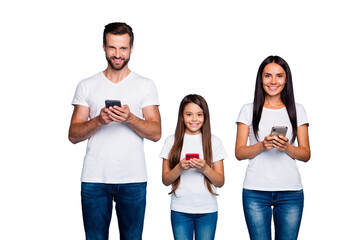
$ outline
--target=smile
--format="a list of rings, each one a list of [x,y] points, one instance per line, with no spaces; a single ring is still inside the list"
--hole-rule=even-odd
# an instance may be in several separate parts
[[[125,60],[120,58],[119,59],[115,58],[112,58],[115,63],[119,63],[118,64],[123,62]]]
[[[268,86],[268,89],[272,91],[274,91],[278,89],[280,87],[278,86]]]

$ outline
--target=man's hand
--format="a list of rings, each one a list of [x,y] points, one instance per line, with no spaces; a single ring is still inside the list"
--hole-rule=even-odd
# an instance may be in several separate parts
[[[111,107],[106,110],[108,117],[111,121],[113,121],[121,123],[128,121],[131,115],[129,106],[127,105],[123,105],[122,107],[116,106]]]

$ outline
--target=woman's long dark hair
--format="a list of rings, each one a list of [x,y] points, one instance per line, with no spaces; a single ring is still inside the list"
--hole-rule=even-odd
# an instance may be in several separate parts
[[[287,112],[292,126],[292,137],[290,142],[292,143],[295,141],[297,134],[297,123],[296,106],[294,96],[292,78],[291,72],[289,66],[285,60],[278,56],[269,56],[262,62],[258,70],[256,81],[255,92],[254,96],[253,109],[253,118],[252,120],[253,130],[256,138],[259,142],[258,135],[259,127],[259,123],[261,118],[263,107],[265,99],[265,92],[263,87],[262,80],[263,71],[267,64],[271,63],[275,63],[281,66],[284,70],[286,74],[286,82],[284,88],[281,93],[281,99],[286,107]]]
[[[181,103],[179,108],[177,126],[176,126],[174,143],[170,151],[168,156],[170,164],[170,168],[172,169],[179,163],[181,155],[181,150],[182,150],[185,131],[184,114],[184,109],[187,104],[192,103],[196,104],[203,110],[204,116],[204,120],[203,125],[201,129],[202,135],[202,142],[204,159],[209,166],[212,167],[213,162],[212,149],[211,139],[210,116],[209,111],[207,103],[203,97],[195,94],[191,94],[184,97]],[[179,185],[180,181],[180,175],[172,184],[172,190],[170,194],[175,192]],[[214,191],[211,184],[210,180],[204,177],[207,187],[210,192],[215,195]]]

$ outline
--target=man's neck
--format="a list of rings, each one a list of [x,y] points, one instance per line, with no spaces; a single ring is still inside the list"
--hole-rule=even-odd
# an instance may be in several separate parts
[[[118,83],[128,76],[131,72],[127,65],[121,70],[115,70],[108,66],[108,68],[103,72],[107,79],[114,83]]]

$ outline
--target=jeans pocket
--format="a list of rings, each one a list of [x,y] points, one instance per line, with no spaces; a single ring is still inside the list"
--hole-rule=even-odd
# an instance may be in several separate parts
[[[301,189],[302,190],[293,191],[289,191],[289,194],[297,196],[303,195],[303,190]]]
[[[243,188],[243,192],[246,193],[255,193],[260,191],[248,189]]]

